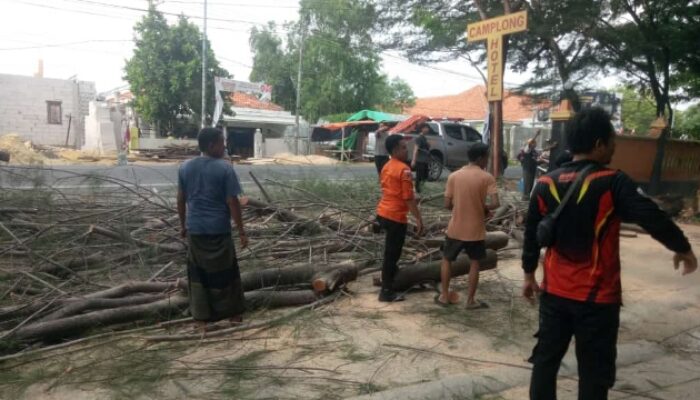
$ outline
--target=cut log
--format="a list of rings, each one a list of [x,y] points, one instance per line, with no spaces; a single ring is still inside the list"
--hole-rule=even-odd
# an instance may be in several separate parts
[[[16,331],[12,337],[18,340],[36,339],[45,340],[53,340],[60,339],[85,330],[108,325],[138,320],[174,312],[178,312],[188,305],[188,297],[177,295],[152,303],[92,312],[85,314],[49,321],[30,324]]]
[[[246,308],[252,309],[259,308],[275,308],[293,306],[303,305],[312,303],[318,300],[317,294],[312,290],[297,290],[295,291],[254,291],[245,293]]]
[[[82,313],[86,311],[90,311],[130,306],[151,303],[161,300],[167,296],[164,294],[151,294],[149,295],[142,295],[124,298],[105,298],[71,299],[63,301],[63,306],[59,309],[41,319],[40,321],[49,321],[64,318]]]
[[[358,269],[366,266],[369,262],[356,262],[349,260],[333,265],[318,264],[268,269],[246,272],[241,274],[242,286],[245,292],[271,287],[292,285],[311,282],[317,274],[328,271],[340,268],[351,268]]]
[[[314,291],[318,294],[326,294],[334,291],[346,284],[357,279],[359,268],[355,265],[351,266],[341,267],[319,273],[312,279],[312,284]]]
[[[101,291],[88,294],[82,297],[89,299],[96,298],[112,298],[123,297],[137,293],[162,293],[176,289],[186,289],[188,283],[182,279],[175,282],[131,282],[112,288]]]
[[[440,281],[441,261],[426,263],[421,263],[400,268],[395,277],[393,287],[394,291],[405,291],[416,285],[427,283],[435,283]],[[466,255],[462,255],[451,265],[452,277],[467,275],[470,269],[470,259]],[[481,262],[480,271],[485,271],[497,268],[497,253],[493,250],[489,249],[487,252],[487,257]]]
[[[487,249],[498,250],[505,248],[508,244],[510,239],[507,233],[499,231],[493,232],[487,232],[485,240],[485,245]],[[434,248],[439,247],[443,245],[445,240],[444,237],[425,238],[423,242],[426,246],[430,248]]]

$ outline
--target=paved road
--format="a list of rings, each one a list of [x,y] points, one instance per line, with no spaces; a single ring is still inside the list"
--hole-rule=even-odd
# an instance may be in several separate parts
[[[157,164],[153,165],[133,165],[121,167],[92,165],[74,165],[43,167],[39,168],[22,166],[0,166],[0,187],[32,187],[38,181],[58,188],[65,189],[84,187],[94,185],[96,181],[90,177],[107,177],[119,180],[123,183],[137,184],[143,186],[168,188],[176,185],[178,164]],[[329,166],[315,165],[311,166],[291,165],[236,165],[235,168],[244,187],[254,185],[250,174],[251,170],[260,181],[267,178],[288,182],[311,179],[346,180],[364,179],[373,177],[376,173],[373,164],[357,164],[355,165],[337,165]],[[508,168],[505,175],[509,179],[519,179],[521,174],[520,168]],[[448,175],[443,172],[443,180]],[[25,178],[20,179],[17,175],[21,175]]]

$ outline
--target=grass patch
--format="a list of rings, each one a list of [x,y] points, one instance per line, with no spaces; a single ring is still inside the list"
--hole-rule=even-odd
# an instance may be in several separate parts
[[[359,386],[358,393],[360,395],[367,395],[379,392],[380,392],[387,389],[383,386],[369,382]]]
[[[363,362],[372,360],[376,359],[376,355],[365,353],[361,351],[358,346],[352,343],[345,343],[338,347],[341,353],[339,357],[342,359],[352,362]]]
[[[276,386],[280,386],[284,384],[284,379],[278,376],[273,376],[272,379],[265,379],[267,376],[267,372],[263,370],[255,369],[258,364],[272,350],[256,350],[236,358],[222,361],[216,364],[221,368],[225,370],[222,384],[218,388],[220,394],[226,398],[237,399],[251,398],[259,388],[272,384]],[[253,385],[246,385],[252,381],[256,383]],[[264,378],[266,383],[261,382]]]

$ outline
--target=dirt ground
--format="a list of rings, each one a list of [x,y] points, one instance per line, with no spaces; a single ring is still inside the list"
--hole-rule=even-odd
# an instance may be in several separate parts
[[[489,310],[467,311],[458,306],[443,308],[433,302],[434,291],[430,288],[409,293],[407,301],[393,304],[378,303],[369,275],[350,285],[350,293],[330,305],[290,318],[270,329],[243,332],[202,342],[149,343],[134,337],[109,341],[72,353],[58,352],[43,360],[0,371],[0,397],[10,399],[181,398],[278,399],[341,399],[464,374],[489,377],[498,380],[504,369],[522,370],[533,345],[537,319],[537,310],[520,299],[521,272],[517,258],[519,251],[510,251],[513,258],[500,262],[498,270],[483,273],[478,297],[492,306]],[[642,343],[659,349],[653,358],[619,368],[613,399],[696,399],[700,386],[700,273],[683,278],[672,268],[671,253],[647,236],[622,239],[624,303],[619,343],[624,344]],[[518,380],[504,392],[452,398],[527,399],[527,378]],[[560,399],[576,399],[576,380],[561,378],[559,388]],[[700,245],[700,226],[683,226],[696,248]],[[457,279],[456,288],[464,293],[465,279]],[[259,314],[251,314],[248,319],[264,318]],[[193,327],[178,327],[182,332]]]

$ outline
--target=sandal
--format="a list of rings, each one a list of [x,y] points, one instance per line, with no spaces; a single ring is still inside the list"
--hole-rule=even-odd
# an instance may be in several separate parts
[[[468,310],[472,310],[487,309],[489,308],[489,305],[486,303],[481,301],[477,301],[474,303],[466,306],[467,311]]]
[[[452,304],[448,302],[447,303],[440,300],[440,293],[437,293],[434,298],[434,302],[442,307],[448,307]]]

